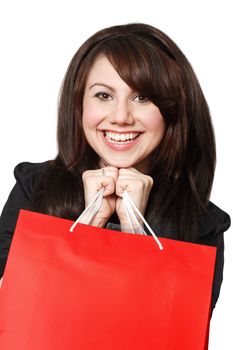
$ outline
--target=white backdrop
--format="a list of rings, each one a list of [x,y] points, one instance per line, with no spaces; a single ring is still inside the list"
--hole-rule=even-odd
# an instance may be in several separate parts
[[[210,107],[216,134],[218,162],[211,199],[220,207],[233,215],[231,202],[232,188],[231,184],[232,174],[231,160],[232,138],[232,92],[233,69],[232,36],[233,28],[230,0],[214,1],[161,0],[125,1],[54,1],[0,0],[0,43],[1,47],[0,62],[0,155],[1,159],[0,206],[1,210],[15,181],[13,175],[13,166],[22,161],[39,162],[53,158],[56,154],[56,125],[57,99],[60,86],[68,64],[74,53],[84,40],[96,31],[107,26],[132,22],[143,22],[156,26],[169,35],[180,47],[191,63],[198,77]],[[225,235],[225,260],[224,281],[219,302],[218,302],[211,321],[210,350],[233,350],[232,327],[233,300],[232,265],[231,250],[233,246],[231,228]]]

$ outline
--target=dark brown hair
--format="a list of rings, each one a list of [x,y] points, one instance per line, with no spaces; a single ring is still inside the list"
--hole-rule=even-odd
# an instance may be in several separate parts
[[[98,168],[99,159],[96,153],[91,149],[86,140],[82,125],[82,106],[86,80],[91,67],[98,56],[103,55],[107,57],[123,80],[134,90],[146,96],[160,109],[166,124],[165,134],[160,144],[154,152],[151,171],[151,175],[154,179],[154,185],[150,195],[146,213],[146,218],[155,230],[157,225],[162,222],[172,226],[178,238],[192,241],[197,238],[198,226],[198,218],[206,209],[212,185],[215,165],[215,148],[214,135],[209,111],[206,101],[194,72],[187,59],[177,46],[169,37],[159,30],[149,25],[138,23],[115,26],[101,30],[89,38],[75,54],[69,66],[64,79],[59,100],[58,127],[57,137],[58,141],[58,154],[55,160],[51,161],[40,183],[35,191],[33,201],[35,209],[56,216],[74,219],[79,215],[84,208],[83,195],[83,188],[81,176],[85,170]]]

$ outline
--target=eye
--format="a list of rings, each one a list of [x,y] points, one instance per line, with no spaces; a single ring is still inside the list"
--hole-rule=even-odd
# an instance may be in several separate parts
[[[149,98],[143,95],[136,95],[138,96],[134,97],[134,101],[141,102],[142,103],[146,103],[150,102]]]
[[[104,92],[99,92],[95,94],[95,97],[99,98],[101,100],[106,101],[111,99],[111,97],[108,93]]]

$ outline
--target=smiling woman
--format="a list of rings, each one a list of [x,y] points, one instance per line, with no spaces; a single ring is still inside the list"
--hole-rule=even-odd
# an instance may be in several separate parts
[[[90,223],[94,226],[113,228],[127,232],[131,231],[122,203],[123,192],[125,188],[136,206],[159,236],[217,246],[217,258],[212,298],[212,310],[219,296],[223,273],[223,234],[230,226],[230,218],[226,213],[209,201],[213,181],[215,165],[215,148],[214,135],[208,106],[198,81],[188,60],[174,42],[160,30],[146,24],[134,23],[106,28],[96,33],[81,46],[72,59],[65,76],[60,95],[59,104],[57,138],[58,142],[58,153],[54,159],[43,163],[22,163],[16,166],[14,173],[17,180],[3,211],[0,221],[0,242],[1,276],[3,274],[19,210],[23,208],[63,218],[76,219],[90,203],[100,189],[104,187],[104,197],[100,208]]]
[[[84,132],[88,142],[104,163],[120,168],[125,168],[134,167],[140,171],[149,173],[151,160],[151,155],[160,142],[164,134],[165,128],[165,123],[159,108],[146,97],[132,90],[122,79],[106,57],[98,57],[93,65],[88,76],[83,101],[83,124]]]

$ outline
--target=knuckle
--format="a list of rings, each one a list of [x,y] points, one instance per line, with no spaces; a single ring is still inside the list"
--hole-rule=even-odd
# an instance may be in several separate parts
[[[139,188],[141,190],[145,188],[145,184],[144,181],[139,180],[138,182],[137,180],[137,188]]]
[[[151,188],[153,186],[154,182],[153,178],[151,176],[150,178],[150,182]]]
[[[153,184],[153,178],[151,176],[147,175],[145,175],[144,179],[146,187],[147,186],[152,186]]]
[[[112,166],[107,166],[109,167],[105,167],[105,170],[108,170],[112,172],[116,172],[119,170],[117,168]]]
[[[120,168],[119,171],[119,175],[123,175],[128,173],[128,170],[124,168]]]
[[[87,178],[89,170],[88,172],[88,170],[82,173],[82,179],[83,181]]]

